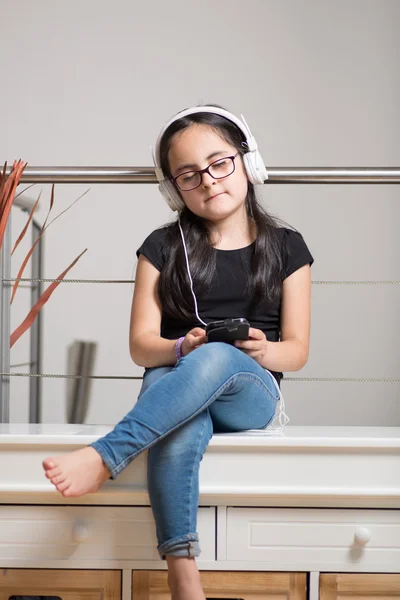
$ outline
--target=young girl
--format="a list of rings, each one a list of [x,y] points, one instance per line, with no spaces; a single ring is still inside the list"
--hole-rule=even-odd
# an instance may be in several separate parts
[[[116,477],[139,453],[148,449],[148,489],[155,520],[160,558],[167,560],[169,585],[174,599],[204,599],[195,559],[200,553],[196,523],[199,493],[198,482],[199,464],[213,433],[268,429],[274,420],[280,398],[279,383],[283,372],[302,369],[308,358],[310,318],[310,269],[313,259],[299,232],[280,226],[257,202],[254,185],[268,178],[255,141],[245,123],[220,106],[195,106],[177,114],[162,130],[155,146],[155,164],[161,192],[172,209],[178,211],[178,220],[151,233],[137,252],[138,261],[130,325],[130,354],[136,364],[145,367],[142,387],[136,405],[112,432],[85,448],[61,457],[46,459],[43,464],[47,477],[65,497],[75,497],[98,490],[105,480]],[[232,343],[208,342],[204,326],[211,321],[244,317],[250,322],[248,339]]]

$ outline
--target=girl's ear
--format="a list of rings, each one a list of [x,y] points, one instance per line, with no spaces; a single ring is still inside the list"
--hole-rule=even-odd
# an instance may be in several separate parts
[[[268,174],[261,156],[258,150],[254,150],[248,152],[243,155],[243,160],[246,172],[248,176],[249,180],[252,184],[263,184],[268,178]]]
[[[173,183],[168,179],[163,179],[159,185],[159,190],[162,195],[166,201],[169,207],[174,211],[182,211],[185,205],[178,191]]]

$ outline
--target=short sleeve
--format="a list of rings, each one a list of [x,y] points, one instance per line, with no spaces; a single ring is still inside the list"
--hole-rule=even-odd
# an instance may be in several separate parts
[[[304,265],[308,264],[313,265],[314,260],[302,236],[299,232],[288,229],[285,228],[284,241],[284,264],[285,278],[289,277],[289,276]]]
[[[143,243],[136,252],[137,259],[141,253],[161,272],[165,264],[164,247],[165,234],[165,230],[161,229],[154,231],[145,239]]]

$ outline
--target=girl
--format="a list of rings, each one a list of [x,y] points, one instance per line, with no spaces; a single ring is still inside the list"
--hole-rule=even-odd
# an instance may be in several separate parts
[[[142,451],[148,449],[148,489],[156,525],[159,556],[167,560],[169,584],[173,600],[204,600],[195,559],[200,553],[196,522],[199,495],[198,482],[199,463],[213,433],[268,429],[272,423],[280,400],[279,383],[283,372],[302,369],[308,358],[310,319],[310,269],[313,259],[300,233],[279,225],[257,202],[254,185],[265,180],[267,175],[255,141],[246,124],[221,107],[205,105],[179,112],[163,129],[156,143],[155,164],[161,192],[172,209],[178,211],[178,220],[151,233],[137,252],[138,261],[130,324],[130,354],[136,364],[145,367],[142,387],[136,405],[112,432],[85,448],[61,457],[46,459],[43,464],[47,477],[66,498],[96,491],[107,478],[114,478]],[[232,343],[208,342],[204,325],[212,321],[245,316],[250,324],[249,339]]]

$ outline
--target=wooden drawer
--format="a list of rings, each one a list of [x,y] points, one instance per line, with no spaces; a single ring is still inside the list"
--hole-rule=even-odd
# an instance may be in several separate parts
[[[333,573],[327,574],[325,573],[320,575],[320,600],[340,600],[344,598],[347,600],[356,600],[375,599],[380,600],[389,599],[393,600],[400,597],[400,576],[395,574],[370,574],[366,573],[360,574],[342,574]]]
[[[257,569],[258,561],[265,570],[286,570],[295,564],[298,570],[337,571],[351,571],[400,572],[400,510],[320,509],[301,509],[227,508],[227,542],[226,553],[227,561],[251,561]]]
[[[0,569],[0,600],[9,600],[10,596],[28,598],[32,596],[44,598],[49,597],[58,597],[64,600],[121,600],[121,571],[91,570],[50,570],[40,569],[36,570],[24,569]]]
[[[130,561],[134,560],[149,561],[160,561],[158,553],[154,519],[150,507],[101,507],[79,506],[0,506],[0,567],[30,565],[33,561],[47,567],[58,565],[62,562],[65,567],[93,568],[102,561]],[[215,508],[199,508],[198,526],[202,560],[215,560]]]
[[[307,600],[307,575],[303,573],[273,573],[201,571],[200,576],[201,582],[206,598],[212,600]],[[171,600],[171,596],[167,582],[167,573],[158,571],[133,571],[132,600]]]

